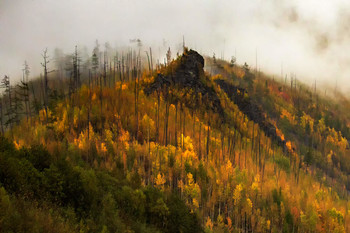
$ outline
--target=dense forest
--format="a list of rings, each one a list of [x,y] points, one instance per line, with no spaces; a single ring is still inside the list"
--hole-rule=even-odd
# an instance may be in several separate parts
[[[57,48],[52,60],[46,49],[42,55],[42,76],[31,78],[29,65],[25,61],[22,80],[14,86],[7,75],[2,78],[3,92],[0,103],[0,232],[350,232],[350,205],[348,198],[350,187],[350,154],[348,141],[350,137],[350,100],[339,92],[327,93],[302,83],[292,74],[284,77],[274,77],[253,69],[248,64],[238,65],[234,56],[230,61],[202,55],[184,46],[182,54],[173,55],[169,47],[163,62],[154,62],[151,47],[145,52],[139,39],[133,48],[116,49],[106,44],[104,52],[97,42],[92,52],[83,51],[76,47],[73,53],[67,55]]]

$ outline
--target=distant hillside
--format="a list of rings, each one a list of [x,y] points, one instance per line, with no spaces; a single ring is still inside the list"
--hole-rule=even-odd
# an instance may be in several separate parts
[[[166,64],[158,64],[154,70],[151,57],[145,68],[141,64],[141,57],[132,51],[102,61],[93,53],[89,70],[79,65],[77,53],[68,77],[56,78],[52,76],[28,83],[29,89],[19,87],[12,89],[24,95],[5,93],[1,104],[4,133],[0,141],[0,231],[10,232],[40,231],[47,232],[350,232],[348,193],[350,189],[349,126],[349,101],[344,97],[336,99],[320,95],[295,79],[287,85],[261,73],[252,71],[247,64],[241,66],[234,63],[202,56],[195,51],[185,48],[183,54],[173,59],[168,52]],[[16,120],[6,124],[11,117]]]

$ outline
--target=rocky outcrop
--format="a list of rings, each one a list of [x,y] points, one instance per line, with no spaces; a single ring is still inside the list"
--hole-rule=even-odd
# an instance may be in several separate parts
[[[183,98],[186,95],[191,95],[191,104],[188,100],[184,103],[190,107],[200,108],[199,104],[217,113],[223,116],[224,112],[219,99],[208,77],[205,76],[203,66],[204,68],[204,58],[200,54],[193,50],[189,50],[184,53],[178,60],[174,61],[167,69],[167,73],[159,73],[153,82],[145,87],[143,91],[147,94],[150,94],[154,92],[163,90],[169,88],[178,88],[182,94]],[[181,95],[179,98],[182,101]]]

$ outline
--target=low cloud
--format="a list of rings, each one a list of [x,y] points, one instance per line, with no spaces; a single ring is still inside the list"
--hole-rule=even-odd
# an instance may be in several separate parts
[[[0,76],[7,74],[19,81],[24,60],[28,61],[32,69],[32,76],[39,74],[41,70],[40,63],[42,51],[47,47],[52,57],[56,47],[60,48],[66,53],[73,53],[75,45],[86,47],[87,53],[91,52],[97,38],[101,44],[108,41],[112,47],[130,46],[130,40],[140,39],[145,48],[152,47],[156,57],[161,60],[165,49],[171,46],[174,56],[181,48],[183,34],[187,45],[207,55],[223,56],[227,59],[236,54],[238,63],[246,62],[255,68],[255,53],[258,52],[258,67],[262,70],[276,75],[280,74],[281,63],[285,74],[296,73],[299,78],[306,82],[313,83],[315,79],[332,84],[336,78],[344,87],[348,88],[346,81],[350,75],[350,53],[345,52],[350,50],[350,4],[340,0],[329,1],[325,0],[294,1],[280,0],[264,0],[205,1],[201,0],[187,1],[183,0],[175,1],[147,0],[142,1],[112,0],[78,0],[74,1],[64,0],[59,1],[49,0],[1,0],[0,6]]]

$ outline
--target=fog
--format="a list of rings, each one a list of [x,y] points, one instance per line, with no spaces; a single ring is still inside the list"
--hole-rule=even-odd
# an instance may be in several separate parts
[[[203,54],[212,56],[214,52],[218,56],[228,60],[235,54],[239,64],[246,62],[255,69],[257,54],[258,69],[280,77],[282,66],[284,74],[296,73],[298,79],[311,84],[315,80],[333,85],[337,84],[347,90],[350,86],[347,81],[350,76],[350,2],[337,0],[229,0],[225,1],[183,0],[172,1],[168,0],[25,0],[0,0],[0,77],[6,74],[17,81],[21,78],[24,59],[30,64],[32,77],[40,73],[41,52],[47,47],[51,57],[55,48],[61,48],[66,53],[73,53],[75,45],[86,47],[91,52],[96,39],[102,44],[107,41],[113,46],[128,46],[130,39],[140,38],[145,48],[151,46],[154,51],[162,51],[170,45],[174,55],[181,47],[183,36],[187,47],[195,49]]]

